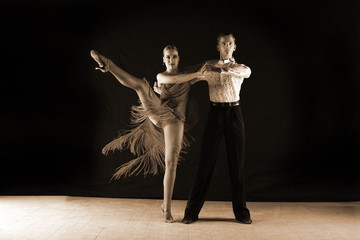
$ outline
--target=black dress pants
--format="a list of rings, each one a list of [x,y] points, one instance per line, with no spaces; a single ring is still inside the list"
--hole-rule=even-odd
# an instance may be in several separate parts
[[[188,199],[184,217],[197,218],[203,206],[217,158],[221,139],[225,137],[227,156],[232,192],[232,203],[234,215],[237,219],[241,219],[245,217],[250,217],[250,213],[246,206],[244,183],[244,127],[242,114],[240,105],[236,106],[213,106],[211,103],[202,140],[200,160],[195,180]]]

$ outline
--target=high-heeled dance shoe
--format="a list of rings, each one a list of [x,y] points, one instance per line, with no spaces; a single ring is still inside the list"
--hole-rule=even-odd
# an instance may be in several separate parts
[[[96,70],[99,70],[103,72],[108,72],[109,70],[110,60],[104,56],[100,54],[96,51],[95,50],[91,50],[90,53],[91,57],[99,64],[99,67],[95,67]]]
[[[163,217],[164,215],[164,220],[166,223],[170,223],[174,222],[174,220],[170,211],[168,210],[164,210],[163,205],[162,203],[161,208]]]

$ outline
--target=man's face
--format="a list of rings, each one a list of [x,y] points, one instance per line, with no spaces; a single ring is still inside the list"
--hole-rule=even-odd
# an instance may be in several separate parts
[[[236,45],[232,36],[225,36],[220,38],[218,43],[217,48],[220,53],[220,57],[223,59],[227,59],[232,57],[232,55],[236,48]]]

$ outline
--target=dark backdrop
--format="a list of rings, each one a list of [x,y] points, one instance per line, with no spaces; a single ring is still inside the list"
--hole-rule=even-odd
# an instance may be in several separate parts
[[[107,156],[101,155],[101,148],[115,137],[119,130],[128,127],[130,106],[138,102],[135,92],[119,84],[109,73],[103,74],[93,69],[96,65],[89,55],[90,49],[96,49],[134,75],[147,78],[152,85],[157,73],[164,70],[162,63],[162,48],[169,43],[178,46],[183,66],[195,64],[205,60],[218,58],[216,39],[219,32],[233,32],[237,40],[236,60],[251,67],[252,75],[242,86],[241,101],[246,131],[246,188],[249,201],[343,201],[360,200],[359,149],[360,126],[359,103],[360,98],[359,71],[359,5],[354,1],[295,2],[289,1],[255,1],[210,5],[170,5],[146,6],[137,2],[124,6],[110,2],[13,2],[4,1],[1,7],[1,74],[0,157],[1,163],[0,194],[58,194],[88,196],[148,198],[162,198],[162,176],[137,176],[110,182],[111,176],[117,166],[133,157],[128,151],[116,152]],[[191,93],[195,98],[200,118],[198,124],[189,132],[196,138],[189,153],[179,166],[173,199],[186,199],[197,167],[202,133],[208,109],[208,95],[206,82],[201,82],[192,86]],[[231,198],[224,147],[221,152],[210,188],[208,200],[227,200]]]

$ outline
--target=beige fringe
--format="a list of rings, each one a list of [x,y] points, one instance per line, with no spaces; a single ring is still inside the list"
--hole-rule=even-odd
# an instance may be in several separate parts
[[[131,153],[138,157],[123,164],[116,169],[112,178],[117,180],[122,177],[137,175],[142,172],[145,175],[149,174],[156,175],[165,171],[165,146],[163,129],[154,125],[147,116],[147,113],[141,105],[137,106],[133,106],[131,113],[131,123],[132,129],[121,131],[118,137],[106,145],[102,150],[103,155],[108,155],[110,151],[129,149]],[[193,140],[191,137],[184,135],[183,140],[183,144],[181,153],[184,154],[190,146]],[[175,116],[168,117],[168,122],[175,118]],[[180,155],[178,163],[183,159]]]

